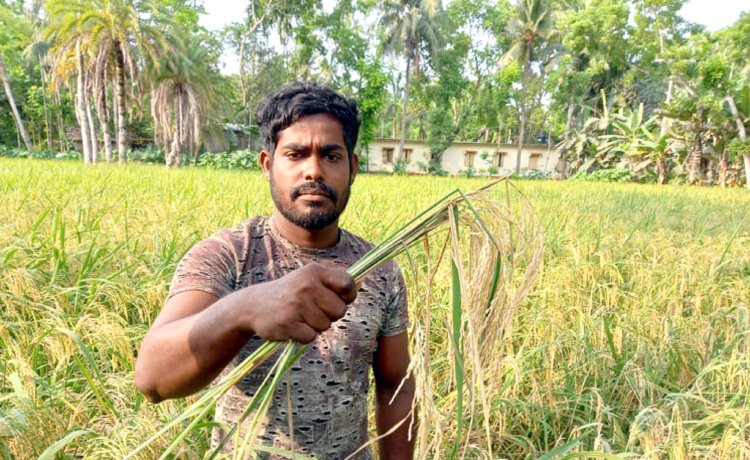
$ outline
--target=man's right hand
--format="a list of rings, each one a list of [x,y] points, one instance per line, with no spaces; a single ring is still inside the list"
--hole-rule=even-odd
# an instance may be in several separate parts
[[[330,328],[331,323],[343,317],[346,312],[346,306],[356,298],[356,288],[352,277],[342,270],[317,264],[311,264],[292,272],[277,280],[248,287],[242,293],[248,305],[253,305],[246,309],[246,332],[253,332],[266,340],[283,341],[290,339],[302,343],[308,343],[314,340],[318,334]]]
[[[351,276],[343,270],[313,264],[294,271],[277,280],[250,286],[220,298],[202,291],[188,291],[177,294],[168,301],[144,339],[138,355],[135,370],[136,386],[153,402],[192,394],[212,381],[245,344],[253,333],[267,340],[292,340],[308,344],[321,332],[329,328],[332,322],[344,316],[347,304],[356,298],[356,290]]]

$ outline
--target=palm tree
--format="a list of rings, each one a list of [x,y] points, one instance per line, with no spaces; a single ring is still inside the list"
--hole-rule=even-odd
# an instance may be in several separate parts
[[[163,57],[155,71],[152,79],[153,83],[151,102],[151,110],[155,128],[155,142],[164,148],[167,167],[180,166],[183,160],[183,153],[187,150],[195,160],[201,141],[201,130],[207,119],[209,103],[214,100],[213,86],[206,64],[209,60],[206,49],[196,43],[182,42],[181,46]]]
[[[500,66],[504,67],[513,62],[520,62],[522,66],[521,97],[518,102],[519,112],[519,127],[516,168],[516,173],[520,172],[521,154],[525,135],[525,131],[528,114],[527,97],[529,82],[532,73],[531,64],[554,49],[545,45],[550,45],[558,34],[558,30],[555,25],[555,18],[558,13],[555,5],[547,0],[520,0],[517,6],[516,15],[510,22],[508,26],[508,33],[513,42],[513,46],[500,58]]]
[[[105,56],[113,60],[114,67],[118,159],[120,163],[126,162],[127,142],[126,120],[127,112],[127,93],[126,88],[130,82],[131,91],[138,82],[136,73],[139,68],[147,67],[158,60],[158,52],[166,48],[164,36],[154,21],[161,19],[158,10],[154,4],[147,0],[136,4],[143,8],[149,8],[150,22],[146,22],[136,8],[134,3],[127,0],[79,0],[76,4],[66,0],[51,0],[47,7],[51,18],[47,34],[55,38],[55,49],[58,55],[74,47],[79,40],[84,41],[91,56]],[[108,65],[108,59],[95,59],[99,65]],[[138,65],[139,60],[146,62]]]
[[[401,135],[397,160],[401,159],[405,141],[407,122],[408,92],[410,80],[410,71],[414,71],[415,75],[419,75],[421,67],[421,57],[424,50],[435,57],[443,41],[441,27],[445,20],[442,14],[441,0],[389,0],[383,4],[384,13],[379,22],[388,28],[387,35],[384,45],[387,51],[403,55],[405,62],[405,77],[403,89],[402,106]]]

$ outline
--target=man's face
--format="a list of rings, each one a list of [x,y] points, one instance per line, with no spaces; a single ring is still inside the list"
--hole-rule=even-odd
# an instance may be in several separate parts
[[[290,222],[302,228],[310,230],[318,230],[335,223],[345,208],[350,194],[350,187],[357,169],[357,159],[355,155],[351,165],[344,140],[342,125],[336,118],[328,114],[316,114],[303,117],[278,133],[274,156],[262,151],[260,160],[266,177],[270,180],[272,198],[279,212]]]

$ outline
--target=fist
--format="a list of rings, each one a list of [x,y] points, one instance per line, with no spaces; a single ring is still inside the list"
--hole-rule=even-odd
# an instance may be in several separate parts
[[[314,340],[318,334],[330,328],[331,324],[345,315],[346,305],[355,300],[357,291],[352,277],[344,271],[317,264],[311,264],[288,274],[279,279],[246,288],[248,311],[248,328],[264,339],[275,341],[293,340],[305,344]]]

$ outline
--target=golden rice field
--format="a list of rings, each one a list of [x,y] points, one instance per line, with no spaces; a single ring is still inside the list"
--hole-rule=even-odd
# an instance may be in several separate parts
[[[528,181],[517,183],[536,209],[545,232],[544,263],[533,289],[516,312],[506,341],[497,344],[497,359],[485,375],[494,382],[486,420],[464,419],[462,458],[556,459],[573,458],[667,458],[750,459],[750,191],[577,182]],[[157,166],[84,166],[76,163],[0,159],[0,458],[28,459],[83,458],[119,459],[187,407],[184,399],[151,405],[133,387],[133,366],[138,345],[160,308],[177,261],[194,243],[219,229],[273,209],[265,181],[260,174],[192,169],[169,171]],[[483,185],[480,179],[417,177],[359,176],[342,226],[375,242],[456,186],[469,190]],[[186,440],[175,458],[201,458],[208,446],[208,420]],[[454,443],[451,430],[443,430],[438,438],[432,457],[448,458]],[[439,404],[450,405],[457,397],[449,379],[436,395]],[[435,327],[431,341],[444,344],[448,332]],[[412,298],[420,290],[403,261]],[[142,454],[144,458],[156,458],[167,441]],[[447,359],[436,345],[435,367]],[[423,417],[422,424],[429,431],[432,421]]]

